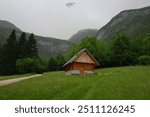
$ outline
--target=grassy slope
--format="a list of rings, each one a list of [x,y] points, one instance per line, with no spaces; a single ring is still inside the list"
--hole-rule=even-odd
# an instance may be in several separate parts
[[[16,78],[25,77],[33,75],[34,74],[24,74],[22,75],[16,75],[4,76],[0,76],[0,82],[2,80],[6,80]]]
[[[137,67],[127,67],[113,68],[101,69],[97,70],[98,75],[82,76],[76,76],[78,75],[70,76],[65,76],[63,72],[56,72],[46,73],[41,77],[31,79],[14,84],[7,86],[0,87],[0,99],[150,99],[150,66],[141,66]]]

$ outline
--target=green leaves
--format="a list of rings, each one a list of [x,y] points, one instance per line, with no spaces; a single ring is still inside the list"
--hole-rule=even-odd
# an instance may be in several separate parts
[[[149,55],[150,57],[150,35],[149,33],[146,37],[146,38],[143,39],[143,48],[144,54]]]
[[[42,73],[42,72],[44,69],[44,67],[43,67],[41,62],[39,58],[33,57],[35,58],[30,58],[18,59],[16,63],[17,72],[22,74],[27,73],[38,73],[36,72],[41,73]]]
[[[81,42],[82,43],[77,44],[73,44],[70,50],[67,54],[67,58],[69,59],[70,58],[74,55],[79,51],[84,48],[88,49],[92,54],[99,62],[101,65],[102,66],[109,66],[106,64],[109,64],[110,57],[110,53],[108,43],[104,40],[100,39],[102,40],[98,40],[94,37],[88,37],[84,38]]]

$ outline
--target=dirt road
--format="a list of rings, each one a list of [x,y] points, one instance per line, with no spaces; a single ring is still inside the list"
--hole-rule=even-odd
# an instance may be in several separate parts
[[[37,74],[35,75],[29,76],[27,77],[15,78],[7,80],[4,80],[0,81],[0,86],[4,86],[7,85],[21,81],[35,77],[38,77],[43,75],[41,74]]]

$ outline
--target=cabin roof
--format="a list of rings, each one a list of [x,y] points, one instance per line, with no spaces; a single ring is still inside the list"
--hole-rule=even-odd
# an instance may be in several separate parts
[[[91,57],[97,67],[99,64],[98,62],[86,48],[83,49],[76,54],[63,65],[62,67],[64,67],[69,64],[75,61],[82,53],[87,52],[90,57]]]

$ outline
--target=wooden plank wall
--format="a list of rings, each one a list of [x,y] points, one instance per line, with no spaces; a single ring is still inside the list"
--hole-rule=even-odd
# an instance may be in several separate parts
[[[79,62],[88,63],[94,64],[94,62],[91,58],[87,53],[88,52],[85,52],[79,56],[75,61],[75,62]]]

